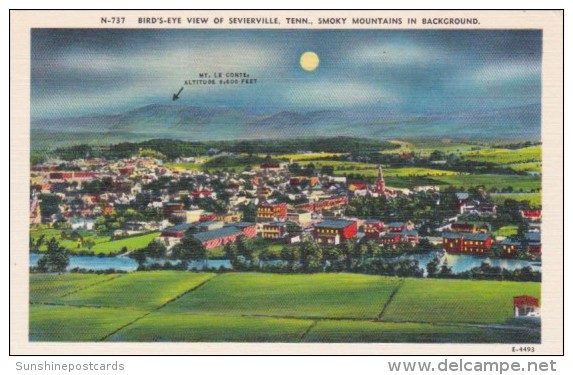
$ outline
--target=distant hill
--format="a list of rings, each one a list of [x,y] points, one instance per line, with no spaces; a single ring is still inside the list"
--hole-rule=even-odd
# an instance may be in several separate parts
[[[408,139],[447,138],[463,140],[531,140],[536,141],[540,139],[540,105],[534,105],[484,112],[409,114],[384,110],[373,112],[333,110],[303,112],[283,111],[266,114],[260,114],[244,108],[183,106],[175,104],[169,105],[151,104],[119,114],[86,116],[71,118],[33,120],[31,125],[33,146],[49,144],[90,143],[142,140],[157,138],[204,141],[208,140],[265,139],[324,136],[344,136],[386,139]]]

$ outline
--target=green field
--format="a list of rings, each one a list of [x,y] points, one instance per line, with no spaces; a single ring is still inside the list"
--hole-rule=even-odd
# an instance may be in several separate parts
[[[540,283],[501,282],[493,281],[444,280],[408,279],[402,286],[382,316],[380,320],[397,322],[484,323],[503,323],[512,317],[513,313],[512,296],[527,294],[540,298]]]
[[[114,335],[110,337],[109,341],[130,341],[143,342],[147,341],[160,342],[212,341],[217,342],[238,342],[242,341],[265,342],[296,342],[309,329],[313,322],[309,320],[295,319],[280,319],[260,317],[244,317],[238,316],[230,318],[225,316],[195,315],[184,313],[167,313],[162,311],[148,316]]]
[[[414,342],[419,343],[509,343],[518,341],[527,342],[535,342],[539,338],[534,334],[527,331],[512,331],[489,329],[485,327],[469,326],[440,325],[424,323],[395,323],[360,321],[329,321],[325,320],[317,323],[303,339],[307,342],[350,342],[410,343]]]
[[[539,331],[507,326],[498,327],[512,317],[512,296],[524,294],[540,296],[540,283],[412,279],[403,279],[355,274],[326,274],[290,275],[243,273],[216,274],[167,271],[159,271],[103,276],[70,274],[58,275],[32,274],[30,278],[30,341],[160,341],[281,342],[539,342]]]
[[[181,312],[185,311],[201,314],[215,311],[219,314],[232,315],[257,315],[291,317],[291,316],[302,317],[375,318],[390,295],[399,285],[399,279],[373,276],[344,274],[283,275],[269,274],[246,273],[244,274],[225,274],[217,277],[195,292],[185,296],[166,307],[165,311]],[[279,289],[282,293],[271,293]]]
[[[118,275],[104,275],[82,274],[34,274],[30,286],[30,301],[36,303],[47,302],[51,302],[58,298],[74,292],[97,284],[118,277]]]
[[[88,251],[97,254],[108,254],[119,253],[125,247],[128,251],[143,248],[149,244],[154,239],[159,236],[160,232],[152,232],[121,239],[113,240],[107,236],[98,236],[86,231],[82,231],[84,238],[90,238],[94,241],[95,245],[90,249],[79,241],[67,239],[61,239],[62,229],[43,228],[45,229],[30,229],[30,235],[33,241],[37,241],[44,234],[44,243],[39,250],[46,251],[46,244],[50,239],[55,238],[61,246],[73,252]]]
[[[530,192],[541,188],[541,178],[533,176],[510,175],[492,174],[462,174],[464,175],[448,176],[444,176],[432,177],[432,179],[437,180],[439,185],[452,185],[452,186],[468,188],[474,186],[483,186],[487,189],[495,188],[499,190],[508,187],[512,187],[514,191]]]
[[[502,204],[505,200],[510,199],[515,200],[519,202],[525,202],[529,204],[533,208],[538,208],[542,206],[542,198],[541,193],[518,193],[510,194],[498,193],[491,195],[493,200],[497,204]]]
[[[215,274],[167,271],[155,271],[157,272],[133,273],[123,275],[107,282],[98,284],[90,288],[54,300],[55,302],[68,305],[98,307],[133,308],[145,310],[156,308],[168,302],[189,290],[212,278]]]
[[[517,235],[518,227],[515,225],[507,225],[509,226],[504,226],[500,228],[494,232],[493,233],[494,236],[501,236],[508,237]]]
[[[29,314],[30,327],[29,337],[30,341],[70,341],[74,342],[83,341],[98,341],[104,338],[108,334],[144,315],[145,312],[134,310],[120,310],[109,308],[96,308],[42,305],[31,305]]]
[[[160,232],[154,232],[146,234],[130,237],[129,238],[121,239],[105,242],[101,242],[95,245],[91,250],[97,254],[102,253],[106,254],[119,252],[125,247],[128,251],[132,250],[139,249],[146,247],[150,242],[160,235]]]
[[[462,154],[463,159],[493,163],[500,164],[509,164],[533,162],[540,162],[542,150],[541,146],[532,146],[514,150],[497,148],[487,148],[476,151],[472,151]]]

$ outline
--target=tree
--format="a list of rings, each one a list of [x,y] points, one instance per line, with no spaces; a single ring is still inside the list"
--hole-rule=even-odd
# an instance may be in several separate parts
[[[241,236],[237,238],[236,244],[237,254],[247,259],[251,259],[253,255],[253,251],[254,251],[252,244],[245,236]]]
[[[300,247],[300,257],[302,262],[305,269],[315,269],[319,267],[322,256],[322,251],[318,245],[314,240],[310,239],[305,239]]]
[[[64,247],[60,246],[56,239],[52,238],[47,244],[47,249],[46,253],[38,262],[38,269],[42,272],[52,272],[63,273],[66,269],[70,262],[69,255]]]
[[[442,277],[448,277],[452,275],[452,268],[448,266],[448,262],[446,258],[440,269],[439,276]]]
[[[138,250],[133,253],[132,258],[136,260],[138,264],[139,267],[142,267],[145,263],[147,259],[146,255],[144,250]]]
[[[174,246],[172,252],[172,257],[183,260],[200,260],[205,259],[207,254],[206,250],[201,242],[197,239],[191,235],[187,235],[183,237],[180,243]]]
[[[430,261],[427,265],[426,268],[427,272],[427,276],[431,278],[431,277],[435,277],[436,273],[437,273],[440,262],[439,258],[436,257]]]

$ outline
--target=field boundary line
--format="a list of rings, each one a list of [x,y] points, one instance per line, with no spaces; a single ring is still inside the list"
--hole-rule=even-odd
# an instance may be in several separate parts
[[[381,320],[384,314],[398,292],[404,284],[406,280],[405,279],[401,279],[401,280],[396,287],[392,292],[384,304],[381,311],[377,316],[377,320]]]
[[[123,274],[118,274],[113,277],[96,282],[80,288],[67,293],[57,297],[58,298],[63,298],[76,293],[83,290],[88,289],[97,285],[114,280],[123,276],[125,275]]]
[[[164,303],[153,309],[149,311],[143,315],[127,323],[106,335],[98,341],[105,341],[112,336],[116,334],[122,330],[155,312],[160,310],[169,304],[177,300],[187,294],[196,290],[215,278],[220,274],[216,274],[211,277],[207,279],[195,286],[191,288],[172,298]]]
[[[302,334],[299,338],[301,341],[305,339],[305,338],[312,329],[318,324],[318,320],[314,320],[309,326]]]

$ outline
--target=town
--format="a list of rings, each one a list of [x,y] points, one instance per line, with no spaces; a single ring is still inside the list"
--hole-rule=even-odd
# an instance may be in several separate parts
[[[434,186],[391,187],[386,184],[382,165],[377,165],[374,179],[361,181],[334,174],[332,168],[303,168],[295,161],[267,157],[260,163],[248,166],[241,171],[217,170],[209,171],[201,169],[201,157],[179,157],[172,163],[166,163],[151,152],[139,152],[132,156],[121,158],[82,157],[69,160],[48,159],[31,167],[30,251],[40,253],[47,248],[50,239],[55,238],[72,254],[95,255],[127,255],[135,258],[160,257],[188,260],[207,258],[237,259],[237,245],[251,249],[242,253],[244,262],[249,262],[254,255],[261,260],[297,260],[308,263],[314,255],[292,255],[292,249],[310,244],[319,253],[314,262],[327,261],[330,265],[341,256],[333,255],[332,249],[339,248],[350,258],[360,259],[431,253],[440,258],[445,254],[493,258],[515,258],[540,262],[541,252],[540,229],[542,211],[506,202],[500,206],[494,203],[486,190],[474,188],[462,191]],[[494,229],[513,223],[517,230],[509,235]],[[180,168],[178,163],[194,166],[188,169]],[[231,158],[237,156],[226,152],[222,157]],[[223,154],[217,150],[211,150],[215,157]],[[233,268],[241,268],[235,261]]]

